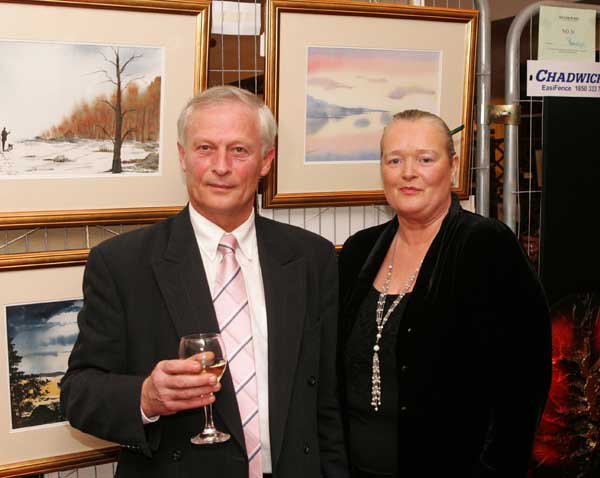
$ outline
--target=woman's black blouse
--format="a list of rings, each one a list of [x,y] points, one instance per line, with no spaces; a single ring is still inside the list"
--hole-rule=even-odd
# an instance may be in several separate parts
[[[396,341],[401,320],[409,294],[404,297],[393,312],[384,327],[380,343],[381,405],[376,413],[371,405],[371,388],[373,349],[377,332],[375,314],[379,293],[375,288],[371,287],[360,307],[358,314],[344,351],[344,366],[347,379],[345,392],[347,401],[350,460],[352,464],[353,478],[393,477],[397,475],[398,445],[398,378]],[[397,295],[387,295],[384,312],[385,314]]]

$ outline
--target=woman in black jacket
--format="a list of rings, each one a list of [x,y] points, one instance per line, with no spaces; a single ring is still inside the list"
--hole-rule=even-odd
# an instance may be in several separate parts
[[[526,478],[532,444],[549,389],[551,373],[551,344],[548,306],[542,287],[512,232],[500,222],[464,211],[450,191],[458,160],[447,125],[436,115],[414,109],[397,114],[384,131],[381,143],[381,172],[387,201],[397,214],[389,223],[360,231],[346,241],[340,255],[340,363],[346,434],[354,478],[407,477],[483,477]]]

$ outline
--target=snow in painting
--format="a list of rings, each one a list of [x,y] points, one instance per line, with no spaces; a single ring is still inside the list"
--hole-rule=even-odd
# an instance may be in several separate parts
[[[305,163],[314,163],[349,161],[379,161],[379,142],[383,128],[394,114],[405,109],[420,109],[439,114],[441,71],[441,51],[371,49],[330,47],[308,47],[306,122]]]
[[[60,381],[67,369],[69,356],[78,334],[77,315],[82,306],[82,299],[41,302],[13,305],[9,305],[5,307],[8,344],[10,396],[12,425],[13,429],[44,425],[65,421],[59,406]]]
[[[0,41],[0,56],[3,66],[0,81],[2,96],[0,112],[0,179],[107,176],[111,174],[134,175],[159,174],[159,148],[161,113],[161,83],[163,64],[163,52],[161,48],[17,41]]]

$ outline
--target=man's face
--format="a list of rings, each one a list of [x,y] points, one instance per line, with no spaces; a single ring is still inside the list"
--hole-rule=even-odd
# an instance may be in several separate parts
[[[188,192],[191,204],[197,212],[227,231],[233,230],[248,218],[252,210],[256,188],[260,177],[266,175],[270,169],[274,155],[273,149],[267,152],[263,159],[261,152],[261,140],[258,119],[258,114],[242,103],[232,101],[223,104],[195,110],[189,115],[185,135],[185,144],[178,146],[181,167],[185,173]]]

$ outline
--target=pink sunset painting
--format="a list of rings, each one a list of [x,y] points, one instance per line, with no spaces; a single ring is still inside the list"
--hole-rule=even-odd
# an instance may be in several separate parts
[[[305,163],[379,161],[379,142],[383,128],[394,114],[405,109],[417,108],[439,114],[441,74],[441,51],[323,47],[312,47],[308,48],[307,77]]]

